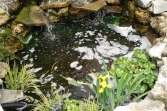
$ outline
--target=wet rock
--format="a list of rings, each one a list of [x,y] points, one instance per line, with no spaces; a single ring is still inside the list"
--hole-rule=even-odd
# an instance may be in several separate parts
[[[97,0],[99,1],[92,2],[88,4],[81,6],[73,6],[74,8],[80,10],[84,10],[92,12],[96,12],[107,4],[106,3],[104,0]]]
[[[10,18],[10,16],[6,13],[8,12],[4,11],[1,7],[0,10],[0,26],[6,23],[7,23],[7,22]]]
[[[134,17],[135,13],[134,15],[136,9],[135,2],[136,1],[128,1],[128,6],[129,16],[130,18],[134,18]]]
[[[159,16],[155,17],[152,17],[150,21],[152,22],[150,24],[154,30],[162,36],[166,36],[167,30],[165,30],[167,26],[167,17],[163,16]]]
[[[153,0],[135,0],[136,5],[143,8],[147,8],[151,5],[151,1]]]
[[[139,102],[135,102],[128,104],[130,105],[124,106],[119,106],[115,109],[113,110],[116,111],[166,111],[165,108],[165,106],[162,102],[158,101],[151,100],[147,99],[148,100],[143,100]]]
[[[16,38],[14,38],[12,39],[6,43],[5,42],[5,46],[4,47],[8,49],[12,52],[17,52],[22,49],[24,48],[24,44],[18,39]]]
[[[21,38],[24,37],[31,31],[32,27],[28,26],[23,25],[25,24],[14,22],[11,23],[12,32],[12,36],[17,38]]]
[[[134,23],[134,26],[137,31],[144,35],[144,33],[145,35],[148,31],[149,33],[150,27],[149,25],[142,25],[138,23]]]
[[[155,14],[159,14],[163,12],[167,11],[166,5],[167,7],[167,1],[165,0],[152,0],[152,5],[151,9],[154,15]]]
[[[18,15],[16,19],[14,20],[17,22],[23,23],[24,24],[28,26],[40,26],[45,25],[49,22],[48,21],[44,12],[37,6],[27,6],[29,7],[24,7]]]
[[[22,98],[24,98],[23,93],[21,90],[12,90],[0,89],[0,96],[1,94],[0,100],[0,104],[5,103],[13,102],[17,101]]]
[[[64,7],[66,8],[61,8],[58,12],[58,16],[68,16],[68,7]]]
[[[118,5],[120,2],[120,0],[106,0],[106,2],[110,4],[114,4]]]
[[[122,8],[119,6],[107,6],[106,9],[106,13],[121,13],[122,12]]]
[[[92,2],[94,0],[72,0],[72,1],[71,5],[74,6],[80,6],[88,4]]]
[[[149,11],[141,9],[142,8],[136,8],[135,13],[135,18],[136,18],[138,22],[144,25],[146,25],[150,23],[150,18],[151,16]]]
[[[61,1],[57,0],[51,0],[53,1],[48,0],[47,2],[44,2],[41,4],[41,8],[44,9],[57,8],[61,8],[69,6],[71,4],[72,0],[65,0]]]

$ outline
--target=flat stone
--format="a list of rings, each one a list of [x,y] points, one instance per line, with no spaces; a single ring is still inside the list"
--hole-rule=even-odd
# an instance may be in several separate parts
[[[121,13],[122,12],[122,8],[119,6],[107,6],[106,11],[106,13]]]
[[[46,25],[48,22],[48,20],[47,20],[44,12],[37,6],[33,6],[31,7],[24,7],[18,15],[16,19],[15,20],[15,21],[20,22],[28,26],[39,26]]]
[[[24,98],[23,93],[21,90],[12,90],[0,89],[0,93],[1,97],[0,98],[0,104],[4,103],[15,102],[22,98]]]
[[[157,66],[160,67],[164,65],[164,63],[161,59],[157,59],[156,62],[157,62]]]
[[[88,4],[78,7],[79,6],[72,6],[75,8],[80,10],[84,10],[92,12],[96,12],[107,4],[106,3],[104,0],[97,0],[99,1],[92,2]]]
[[[120,3],[120,0],[106,0],[107,3],[112,4],[116,4],[116,5]]]
[[[45,3],[45,2],[42,3],[41,8],[44,9],[57,8],[61,8],[66,7],[71,4],[72,0],[63,0],[63,2],[61,1],[49,1]]]

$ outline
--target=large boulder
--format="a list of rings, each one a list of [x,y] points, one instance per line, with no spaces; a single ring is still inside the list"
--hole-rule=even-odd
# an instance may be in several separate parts
[[[45,25],[49,22],[48,21],[45,14],[40,8],[39,6],[26,6],[28,7],[24,7],[18,15],[16,19],[14,20],[17,22],[19,22],[24,24],[28,26],[40,26]]]

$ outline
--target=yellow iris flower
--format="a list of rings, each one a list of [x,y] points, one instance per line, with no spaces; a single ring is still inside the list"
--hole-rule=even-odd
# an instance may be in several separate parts
[[[107,85],[106,78],[110,78],[110,76],[108,75],[103,76],[101,75],[97,78],[102,79],[102,82],[99,82],[99,84],[101,87],[99,91],[99,93],[105,92],[104,91],[104,90],[107,86],[107,88],[111,88],[111,87],[108,83]]]

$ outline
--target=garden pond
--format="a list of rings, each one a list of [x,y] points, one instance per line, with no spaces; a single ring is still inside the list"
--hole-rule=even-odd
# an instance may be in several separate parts
[[[83,97],[84,92],[74,86],[68,84],[66,80],[59,75],[66,77],[70,77],[76,80],[85,81],[85,76],[92,71],[97,73],[103,70],[102,60],[103,57],[106,64],[110,69],[113,62],[116,58],[124,56],[128,56],[135,49],[133,48],[139,47],[143,49],[147,49],[151,47],[150,43],[145,36],[141,36],[132,26],[130,21],[123,17],[116,16],[112,15],[101,17],[97,17],[98,14],[93,18],[89,16],[83,19],[56,23],[52,24],[48,24],[44,27],[35,27],[32,33],[28,35],[28,39],[29,43],[25,47],[25,48],[16,54],[20,60],[17,61],[20,65],[27,64],[29,68],[33,67],[36,74],[40,80],[40,85],[45,92],[49,89],[51,84],[56,82],[57,84],[61,85],[67,89],[69,89],[72,94],[72,98],[79,99]]]

